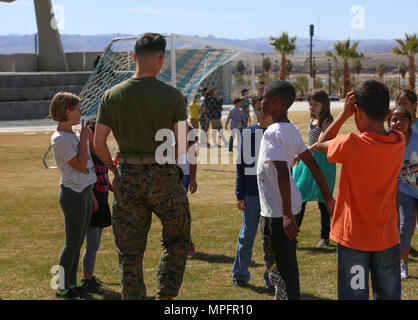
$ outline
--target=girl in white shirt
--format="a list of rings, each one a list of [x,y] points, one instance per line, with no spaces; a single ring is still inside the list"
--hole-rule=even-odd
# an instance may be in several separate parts
[[[79,124],[81,116],[80,98],[72,93],[60,92],[53,97],[50,107],[50,116],[59,123],[51,139],[56,164],[62,175],[60,183],[59,201],[64,214],[66,239],[59,261],[59,287],[55,297],[70,299],[88,298],[91,296],[81,287],[77,287],[77,274],[80,252],[93,211],[97,211],[98,205],[93,193],[92,188],[97,178],[88,146],[88,138],[91,130],[84,126],[83,120],[80,134],[71,128]]]

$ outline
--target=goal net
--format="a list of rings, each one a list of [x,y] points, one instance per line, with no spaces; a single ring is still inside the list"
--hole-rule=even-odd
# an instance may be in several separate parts
[[[205,41],[191,37],[170,34],[166,35],[167,45],[164,63],[157,78],[162,81],[177,88],[190,102],[202,86],[210,88],[215,88],[225,104],[230,104],[234,98],[239,96],[240,88],[235,88],[232,81],[232,72],[234,67],[230,63],[239,57],[248,54],[252,55],[253,51],[235,47],[229,46],[209,41]],[[91,75],[80,93],[82,117],[87,119],[97,114],[101,98],[106,90],[132,77],[136,69],[136,65],[133,56],[136,41],[142,36],[136,37],[116,38],[107,46]],[[44,155],[43,162],[46,168],[56,168],[50,147]],[[117,145],[112,135],[109,136],[108,145],[113,156],[118,151]],[[254,80],[251,89],[255,88]]]
[[[225,101],[230,102],[232,98],[231,71],[228,67],[228,63],[245,53],[251,52],[244,49],[226,46],[211,42],[203,41],[194,38],[171,34],[166,36],[167,42],[164,64],[157,78],[162,81],[175,87],[190,101],[197,94],[202,83],[217,89],[220,95],[224,97]],[[101,98],[105,91],[120,83],[132,77],[136,68],[135,62],[133,58],[135,43],[139,37],[131,37],[114,39],[105,50],[96,67],[80,94],[83,117],[87,118],[96,115]],[[208,82],[217,69],[217,76],[212,81]]]

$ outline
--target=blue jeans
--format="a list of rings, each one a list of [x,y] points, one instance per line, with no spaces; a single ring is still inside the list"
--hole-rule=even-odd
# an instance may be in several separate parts
[[[415,226],[415,210],[418,209],[418,199],[412,197],[398,190],[398,200],[400,219],[400,247],[401,251],[408,251],[409,253],[411,240],[414,232]]]
[[[254,241],[257,233],[260,217],[260,204],[258,196],[245,196],[245,202],[246,210],[242,212],[242,225],[240,230],[235,259],[233,265],[232,271],[233,275],[233,280],[248,282],[250,279],[250,275],[249,268],[251,260]],[[268,277],[267,271],[264,275],[265,283],[269,288],[271,285]]]
[[[338,254],[338,294],[339,300],[369,300],[369,272],[371,273],[373,296],[375,300],[401,300],[400,259],[400,248],[398,244],[388,249],[381,251],[362,251],[349,248],[338,244],[337,252]]]
[[[181,183],[184,187],[186,189],[186,193],[188,193],[189,189],[190,181],[190,175],[184,175],[181,181]]]

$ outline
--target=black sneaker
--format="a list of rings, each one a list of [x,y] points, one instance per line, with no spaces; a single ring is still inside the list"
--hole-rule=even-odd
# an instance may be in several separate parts
[[[232,282],[232,286],[236,288],[243,288],[247,287],[247,283],[243,281],[237,280],[233,280]]]
[[[77,286],[79,287],[72,287],[71,290],[72,290],[77,294],[80,299],[91,299],[93,296],[83,287]]]
[[[61,292],[57,291],[55,295],[58,299],[59,298],[70,300],[79,300],[80,298],[76,292],[70,288],[63,292]]]
[[[94,278],[90,279],[92,280],[83,279],[82,282],[82,287],[87,293],[92,294],[104,294],[104,292],[100,287],[100,286]]]
[[[97,286],[99,287],[107,285],[107,284],[103,282],[98,278],[97,279],[94,275],[92,278],[92,279]]]

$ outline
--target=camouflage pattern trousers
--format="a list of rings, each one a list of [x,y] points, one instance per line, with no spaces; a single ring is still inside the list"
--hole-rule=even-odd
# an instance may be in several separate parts
[[[119,267],[121,275],[122,300],[145,299],[146,295],[146,289],[144,281],[142,264],[147,241],[147,236],[151,226],[152,212],[156,214],[162,224],[162,241],[163,249],[157,274],[157,298],[172,298],[177,296],[183,280],[189,246],[191,241],[190,230],[191,221],[189,204],[186,192],[179,180],[179,172],[180,168],[175,165],[160,165],[156,164],[142,165],[119,164],[117,170],[113,184],[114,195],[112,225],[119,258]]]

